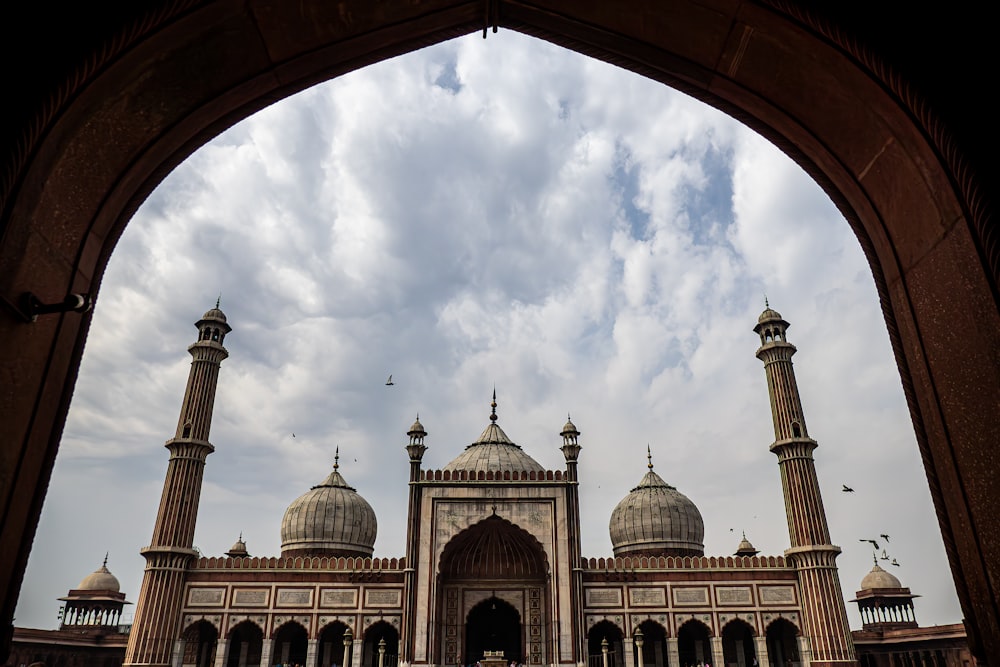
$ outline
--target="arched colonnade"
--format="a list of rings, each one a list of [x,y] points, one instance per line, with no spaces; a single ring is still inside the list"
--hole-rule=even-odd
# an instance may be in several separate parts
[[[185,667],[270,667],[274,665],[284,665],[304,667],[396,667],[398,663],[399,645],[399,634],[396,627],[384,620],[375,621],[366,628],[361,637],[356,637],[346,624],[339,620],[326,623],[312,635],[303,623],[294,619],[283,621],[276,619],[277,624],[268,637],[257,621],[249,618],[232,622],[229,630],[224,636],[210,619],[202,619],[188,625],[174,650],[173,664]]]
[[[614,622],[605,618],[593,624],[587,630],[588,667],[706,667],[711,665],[745,667],[798,667],[802,664],[802,656],[808,652],[808,641],[792,621],[783,617],[772,619],[760,633],[751,622],[735,617],[724,622],[720,633],[714,634],[709,620],[693,617],[681,622],[673,636],[662,623],[649,619],[639,622],[628,635]]]

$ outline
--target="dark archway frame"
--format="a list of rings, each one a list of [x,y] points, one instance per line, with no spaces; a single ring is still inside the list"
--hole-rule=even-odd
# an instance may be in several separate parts
[[[929,104],[914,83],[919,66],[902,75],[872,44],[896,45],[891,36],[872,34],[864,11],[838,24],[792,0],[767,2],[632,1],[609,4],[593,0],[444,0],[371,2],[153,1],[105,17],[91,42],[74,26],[75,50],[32,80],[32,95],[12,95],[13,120],[1,136],[9,147],[0,182],[0,417],[6,436],[0,448],[0,620],[7,633],[66,416],[90,318],[76,313],[46,316],[29,325],[17,314],[17,297],[29,291],[46,303],[60,302],[70,291],[95,295],[114,246],[134,210],[172,168],[218,132],[276,100],[347,71],[455,36],[498,26],[531,34],[627,68],[691,94],[733,115],[774,142],[816,179],[848,218],[872,267],[961,604],[979,656],[1000,656],[1000,549],[995,517],[1000,515],[1000,477],[994,451],[1000,432],[994,409],[1000,402],[1000,244],[993,218],[995,193],[983,185],[977,149],[955,122],[956,101],[940,95]],[[933,13],[962,14],[970,24],[986,17],[960,5],[932,9]],[[926,47],[944,57],[953,44],[929,34]]]

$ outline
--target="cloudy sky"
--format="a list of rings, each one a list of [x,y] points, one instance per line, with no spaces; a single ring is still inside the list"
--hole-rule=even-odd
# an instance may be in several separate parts
[[[218,136],[171,173],[136,213],[111,260],[99,297],[77,387],[16,614],[17,626],[54,628],[60,597],[107,559],[129,599],[136,600],[169,453],[161,445],[174,434],[196,332],[193,323],[219,298],[233,328],[222,370],[196,539],[204,555],[222,555],[242,532],[252,555],[278,555],[280,518],[288,504],[326,476],[339,445],[342,474],[374,506],[379,522],[377,556],[403,555],[407,464],[405,432],[417,413],[428,432],[425,468],[443,468],[487,425],[491,392],[497,390],[499,422],[511,438],[548,469],[564,468],[558,434],[569,412],[580,431],[584,555],[611,556],[607,525],[613,507],[643,477],[649,445],[656,471],[696,503],[705,518],[707,555],[731,555],[743,531],[764,554],[781,554],[788,541],[765,377],[753,328],[766,298],[788,320],[809,434],[819,442],[816,463],[848,600],[872,565],[872,550],[860,539],[877,538],[900,566],[883,565],[919,594],[916,617],[924,624],[958,622],[960,612],[871,274],[852,231],[821,189],[776,148],[729,117],[655,82],[514,32],[462,37],[345,76],[275,104]],[[853,628],[861,622],[849,604]]]

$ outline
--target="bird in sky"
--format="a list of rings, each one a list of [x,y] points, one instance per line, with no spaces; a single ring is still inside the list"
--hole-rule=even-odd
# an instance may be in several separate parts
[[[891,564],[898,567],[900,565],[897,560],[898,559],[893,558],[891,562]]]
[[[842,491],[845,492],[854,492],[854,489],[846,485],[842,485]]]
[[[859,541],[864,542],[868,542],[872,544],[877,551],[880,547],[880,546],[877,541],[873,539],[869,539],[859,538]]]
[[[889,535],[885,534],[881,534],[880,537],[881,537],[887,542],[889,542]]]
[[[393,386],[394,384],[392,380],[392,375],[390,374],[385,384],[388,386]]]
[[[881,556],[881,560],[888,561],[889,557],[885,549],[883,549],[882,552]]]
[[[294,432],[291,434],[294,439],[296,437]]]

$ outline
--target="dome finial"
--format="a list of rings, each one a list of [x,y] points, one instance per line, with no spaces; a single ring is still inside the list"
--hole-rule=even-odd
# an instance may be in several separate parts
[[[217,302],[216,303],[215,308],[218,309],[220,308],[221,298],[221,291],[217,298]]]
[[[107,562],[108,560],[109,552],[106,552],[102,566],[102,567],[106,568]]]
[[[648,461],[647,466],[650,471],[654,470],[653,469],[652,459],[651,454],[651,450],[649,444],[647,444],[647,457]]]
[[[339,446],[337,446],[335,452],[335,460],[333,468],[335,472],[339,470]]]
[[[494,423],[497,421],[497,416],[496,409],[497,405],[496,398],[496,390],[494,386],[491,404],[491,410],[490,421]]]
[[[764,294],[765,298],[765,308],[769,308],[769,304],[767,294],[766,296],[766,293]]]

